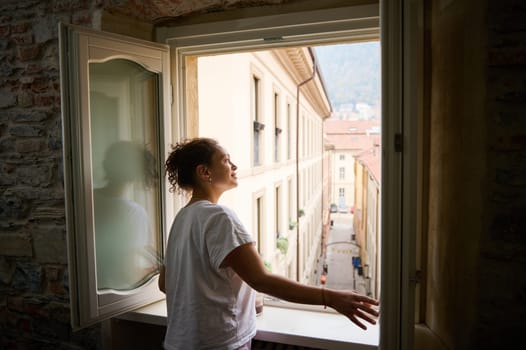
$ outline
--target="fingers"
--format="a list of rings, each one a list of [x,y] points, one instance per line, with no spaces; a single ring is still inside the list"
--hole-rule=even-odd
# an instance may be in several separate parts
[[[373,325],[377,324],[376,323],[376,320],[359,309],[355,309],[352,311],[354,312],[349,315],[347,315],[348,318],[359,327],[364,330],[368,329],[367,328],[364,324],[359,318]]]
[[[373,325],[375,325],[376,324],[376,320],[362,311],[360,310],[356,310],[355,314],[362,319]]]
[[[368,329],[367,328],[364,324],[353,315],[351,315],[347,317],[359,327],[364,330]]]
[[[378,310],[373,307],[379,305],[379,301],[375,299],[362,295],[358,294],[354,296],[354,302],[352,303],[354,307],[376,317],[380,315],[379,314]]]
[[[378,306],[379,305],[379,301],[370,297],[358,294],[355,294],[354,297],[355,300],[364,303]]]
[[[377,324],[375,318],[379,316],[379,312],[374,307],[379,305],[379,301],[375,299],[363,295],[355,294],[353,300],[352,304],[354,309],[351,311],[351,315],[348,316],[351,321],[361,328],[365,330],[367,328],[361,320],[363,320],[373,325]]]
[[[379,316],[379,312],[368,304],[360,303],[353,303],[354,307],[357,309],[364,311],[369,314],[373,315],[373,316],[377,317]]]
[[[333,293],[330,294],[334,301],[331,306],[335,308],[339,312],[343,314],[355,324],[363,330],[367,329],[364,323],[364,321],[374,326],[377,322],[376,318],[379,316],[378,306],[379,308],[379,301],[370,297],[358,293],[354,291],[341,291],[329,290]]]

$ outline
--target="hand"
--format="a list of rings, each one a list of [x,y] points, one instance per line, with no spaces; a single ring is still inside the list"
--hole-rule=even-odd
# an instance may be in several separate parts
[[[379,302],[374,299],[357,293],[352,291],[344,291],[328,289],[325,292],[327,296],[327,305],[333,308],[350,319],[354,323],[361,328],[365,330],[367,328],[361,320],[366,321],[371,324],[376,324],[376,319],[379,315],[377,308],[379,306]]]

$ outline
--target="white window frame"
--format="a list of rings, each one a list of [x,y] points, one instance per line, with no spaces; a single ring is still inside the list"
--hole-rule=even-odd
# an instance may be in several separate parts
[[[163,160],[171,139],[169,84],[170,80],[169,67],[169,50],[166,45],[138,40],[118,35],[109,34],[80,27],[59,24],[61,58],[60,56],[64,163],[66,210],[72,328],[76,330],[82,328],[144,305],[165,298],[159,290],[156,275],[142,286],[131,291],[99,293],[97,288],[95,251],[91,164],[91,140],[88,66],[90,62],[99,62],[117,58],[123,58],[139,64],[160,76],[159,87],[160,100],[159,115],[166,116],[158,125],[160,146],[159,157]],[[160,187],[161,230],[159,234],[162,243],[160,255],[164,248],[166,236],[165,232],[166,224],[172,222],[173,204],[166,199],[170,196],[165,183],[161,180]],[[163,175],[162,164],[158,164],[159,176]]]
[[[284,207],[282,198],[283,196],[283,190],[282,181],[278,181],[274,187],[274,202],[276,206],[274,211],[275,215],[274,221],[275,221],[276,234],[280,233],[280,236],[286,236],[288,231],[283,229],[284,228],[283,221],[283,215]]]
[[[286,115],[286,122],[285,120],[286,126],[286,144],[287,150],[286,161],[288,162],[292,159],[293,149],[294,148],[293,143],[294,143],[292,131],[293,125],[293,103],[288,95],[286,101],[285,111]]]
[[[251,163],[253,168],[260,168],[265,165],[265,131],[264,133],[265,122],[263,112],[263,87],[263,74],[255,66],[251,65],[251,74],[250,76],[251,80],[250,84],[251,94],[250,93],[251,99],[250,103],[251,105],[251,118],[255,124],[256,122],[263,125],[263,129],[255,130],[251,130],[252,136],[252,150],[251,155],[252,159]],[[258,141],[256,145],[255,134],[258,134]],[[257,163],[256,160],[256,147],[257,145]],[[252,123],[250,127],[253,127]]]
[[[281,94],[278,88],[274,86],[272,92],[272,104],[273,108],[272,113],[273,138],[272,142],[273,146],[272,163],[279,163],[281,160],[281,137],[280,133],[282,132],[281,109]]]
[[[266,258],[267,250],[267,245],[265,239],[261,234],[261,233],[266,231],[267,218],[266,209],[265,190],[261,190],[253,193],[253,219],[252,221],[254,226],[252,227],[253,237],[256,241],[256,246],[258,251],[264,259]],[[259,207],[258,204],[258,200],[259,202]]]

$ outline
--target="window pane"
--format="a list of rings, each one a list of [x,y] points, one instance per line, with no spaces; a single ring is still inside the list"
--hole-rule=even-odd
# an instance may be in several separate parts
[[[158,236],[160,229],[160,194],[158,177],[159,139],[157,127],[158,109],[158,76],[135,63],[124,59],[115,59],[105,63],[89,63],[91,142],[95,232],[95,240],[97,275],[97,289],[131,290],[143,284],[153,276],[157,268],[156,257],[160,255],[160,243]]]
[[[259,140],[260,138],[259,131],[255,131],[253,132],[254,142],[254,166],[256,166],[260,165],[260,161],[259,156],[260,152],[259,149],[259,145],[260,141]]]
[[[369,217],[371,221],[379,219],[378,211],[365,209],[366,202],[365,195],[370,188],[363,185],[362,177],[355,174],[355,156],[376,154],[374,141],[379,135],[373,135],[369,128],[378,124],[379,120],[331,120],[339,124],[326,129],[326,116],[332,113],[324,102],[327,91],[320,85],[313,84],[302,93],[297,91],[296,69],[307,72],[312,66],[308,62],[311,48],[299,47],[293,50],[285,49],[199,56],[197,60],[199,110],[188,112],[199,116],[198,136],[214,137],[226,147],[239,169],[238,188],[225,194],[220,202],[233,208],[257,240],[260,254],[273,272],[313,285],[325,283],[327,287],[347,285],[351,277],[361,292],[378,296],[374,283],[379,280],[379,274],[364,276],[363,271],[372,272],[379,271],[371,267],[378,261],[376,248],[379,232],[376,225],[365,226],[365,219],[355,224],[354,208],[363,209],[363,218]],[[345,79],[334,73],[327,86],[339,81],[338,88],[344,98],[364,96],[364,89],[349,83],[349,68],[338,70]],[[353,246],[352,255],[349,249],[336,249],[337,257],[346,269],[334,268],[323,274],[323,263],[327,261],[328,245],[341,242]],[[375,176],[380,167],[379,158],[372,157],[364,167],[363,176]],[[343,45],[340,58],[332,57],[342,66],[353,62],[350,45]],[[354,273],[348,258],[359,255],[363,262],[360,272]],[[232,125],[251,125],[255,125],[253,134],[233,132]],[[287,142],[286,154],[295,160],[277,163],[283,154],[279,148]],[[359,122],[368,126],[364,131],[360,125],[359,142],[351,142]],[[281,120],[279,105],[283,97],[285,119]],[[286,140],[279,140],[281,126],[286,128]],[[367,70],[367,76],[373,76],[379,70],[374,66]],[[267,125],[269,132],[259,130],[258,125]],[[340,101],[338,111],[347,108],[344,102]],[[368,277],[375,281],[369,284],[361,283]],[[371,194],[379,201],[379,190]],[[358,206],[355,197],[365,198]],[[370,53],[361,50],[361,54],[370,57]],[[272,189],[279,185],[280,194]],[[357,92],[349,96],[350,88]],[[253,142],[253,149],[245,146]],[[367,96],[374,98],[372,90]],[[287,70],[281,69],[286,62]],[[262,198],[260,203],[253,198]],[[251,169],[259,163],[258,169]],[[258,72],[259,80],[253,73]],[[331,220],[334,224],[330,230]]]

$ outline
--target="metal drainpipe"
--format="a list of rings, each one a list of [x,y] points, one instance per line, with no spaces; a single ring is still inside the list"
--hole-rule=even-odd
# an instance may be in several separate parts
[[[311,57],[313,61],[313,73],[309,78],[302,82],[297,85],[296,108],[296,207],[296,223],[297,221],[296,230],[296,279],[299,283],[300,279],[300,250],[299,246],[300,238],[300,222],[299,209],[300,211],[299,202],[299,179],[300,175],[299,170],[299,128],[300,130],[299,121],[299,106],[300,88],[307,83],[314,79],[316,72],[317,65],[316,64],[315,58],[311,53]]]

